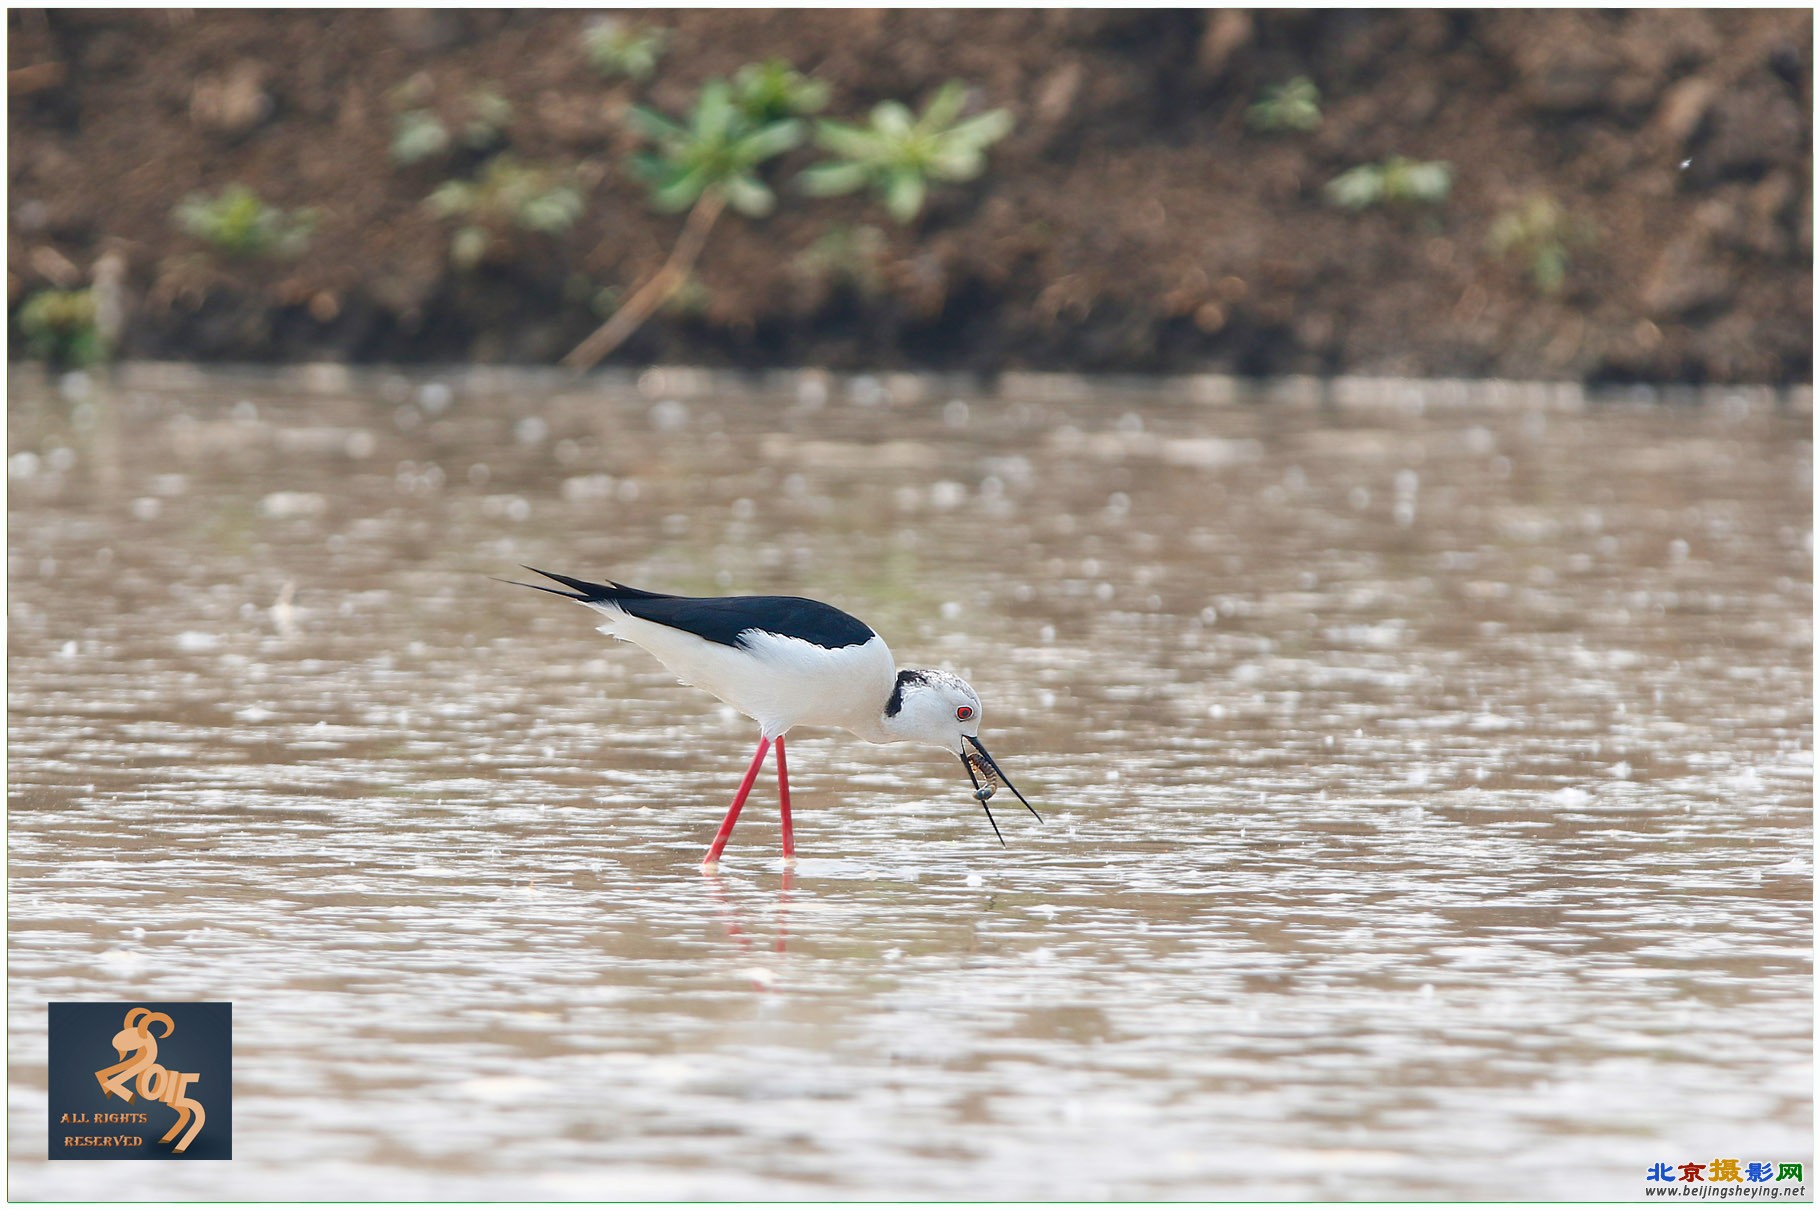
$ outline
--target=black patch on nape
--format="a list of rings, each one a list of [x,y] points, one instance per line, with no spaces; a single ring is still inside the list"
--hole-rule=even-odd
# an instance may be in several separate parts
[[[929,684],[929,678],[919,671],[911,669],[899,670],[894,687],[884,711],[886,717],[894,717],[901,711],[903,691],[907,684]]]

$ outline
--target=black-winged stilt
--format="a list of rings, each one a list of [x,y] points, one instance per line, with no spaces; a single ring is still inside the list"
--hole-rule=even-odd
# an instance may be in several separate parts
[[[921,743],[957,752],[1000,843],[1004,843],[988,804],[996,782],[1004,784],[1037,818],[1041,818],[977,739],[982,705],[966,681],[942,670],[897,669],[885,641],[869,626],[834,606],[798,597],[760,596],[693,598],[642,591],[615,582],[595,583],[526,567],[568,589],[510,582],[579,602],[606,616],[599,631],[644,647],[684,683],[704,689],[759,723],[762,738],[703,864],[717,863],[771,747],[776,746],[784,858],[794,857],[784,735],[796,726],[840,727],[874,743]]]

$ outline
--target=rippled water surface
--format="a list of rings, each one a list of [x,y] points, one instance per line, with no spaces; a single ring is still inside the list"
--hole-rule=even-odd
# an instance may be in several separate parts
[[[1361,384],[1229,400],[1221,384],[788,378],[746,383],[675,372],[585,388],[538,376],[220,375],[138,366],[111,387],[14,375],[9,426],[11,1193],[24,1197],[1442,1198],[1635,1197],[1652,1162],[1811,1159],[1811,453],[1809,407],[1719,392],[1696,408],[1442,384]],[[696,866],[750,753],[755,729],[557,599],[496,583],[522,563],[678,592],[795,592],[835,602],[877,626],[901,663],[953,668],[981,691],[987,742],[1048,819],[1000,807],[1001,849],[949,755],[810,732],[791,737],[799,867],[779,862],[774,784],[762,781],[718,876]],[[46,1001],[231,999],[236,1027],[234,1161],[129,1166],[45,1162]]]

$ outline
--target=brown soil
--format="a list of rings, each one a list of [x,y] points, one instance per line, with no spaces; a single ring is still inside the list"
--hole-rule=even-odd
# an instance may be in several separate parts
[[[615,356],[714,364],[1463,375],[1792,383],[1812,379],[1812,14],[1806,11],[1322,12],[1081,11],[658,11],[626,17],[669,28],[670,48],[649,85],[604,82],[584,61],[584,12],[10,11],[9,305],[50,284],[80,284],[106,249],[122,251],[129,267],[128,354],[180,358],[554,361],[596,326],[603,287],[624,295],[662,262],[682,220],[653,212],[626,168],[628,103],[681,112],[702,80],[775,55],[834,84],[833,114],[856,117],[881,98],[922,99],[949,77],[970,83],[973,108],[1010,107],[1019,121],[977,182],[938,190],[917,224],[900,229],[869,198],[804,199],[788,185],[811,151],[772,163],[783,204],[770,220],[721,219],[689,291]],[[524,159],[576,168],[590,184],[583,219],[561,237],[520,235],[474,272],[450,265],[451,226],[422,205],[440,181],[475,169],[475,154],[399,168],[389,154],[396,88],[421,74],[435,108],[453,118],[483,85],[511,101],[510,150]],[[317,206],[323,215],[307,252],[292,261],[223,259],[174,226],[175,205],[238,180],[282,207]],[[1537,192],[1551,195],[1594,231],[1552,298],[1488,247],[1495,217]],[[1321,187],[1347,167],[1397,154],[1452,163],[1452,197],[1432,211],[1340,211]],[[1245,119],[1263,89],[1305,73],[1322,89],[1324,124],[1312,134],[1259,134]]]

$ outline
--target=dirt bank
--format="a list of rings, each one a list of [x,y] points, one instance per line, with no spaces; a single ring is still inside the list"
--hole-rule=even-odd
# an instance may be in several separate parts
[[[628,104],[681,112],[703,80],[775,55],[832,84],[831,114],[857,117],[884,97],[919,101],[949,77],[971,85],[971,108],[1009,107],[1018,120],[977,181],[938,190],[916,224],[902,228],[866,197],[807,199],[790,186],[815,153],[801,149],[769,166],[783,202],[768,220],[722,219],[689,289],[615,357],[714,364],[1416,374],[1784,383],[1811,380],[1811,13],[1800,11],[1515,12],[655,11],[621,16],[668,30],[667,48],[648,82],[604,79],[586,60],[584,12],[46,12],[10,11],[9,312],[46,286],[82,284],[108,248],[124,256],[127,354],[176,358],[555,361],[664,258],[681,220],[655,213],[626,167]],[[454,263],[451,223],[424,206],[441,182],[471,176],[499,151],[577,178],[586,207],[560,234],[511,234],[475,269]],[[306,248],[294,256],[230,257],[178,228],[174,208],[235,181],[279,207],[316,209]],[[1453,166],[1445,203],[1345,211],[1323,193],[1336,174],[1395,154]],[[459,132],[491,91],[511,112],[475,145],[401,165],[391,149],[401,112],[434,112]],[[1558,205],[1566,275],[1553,294],[1534,280],[1539,247],[1498,256],[1493,227],[1538,196]],[[1311,132],[1261,132],[1247,117],[1265,91],[1302,75],[1320,88],[1322,123]]]

